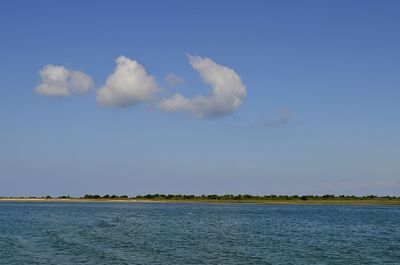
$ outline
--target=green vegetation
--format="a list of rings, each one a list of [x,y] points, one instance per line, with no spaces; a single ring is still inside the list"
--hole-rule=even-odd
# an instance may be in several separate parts
[[[50,202],[65,201],[77,202],[85,200],[90,201],[124,201],[128,202],[139,201],[147,202],[151,201],[158,202],[196,202],[219,203],[243,203],[286,204],[377,204],[400,205],[400,196],[382,196],[370,195],[366,196],[342,195],[338,196],[329,194],[323,195],[270,195],[259,196],[247,194],[241,194],[235,195],[231,194],[219,195],[215,194],[203,195],[161,194],[153,194],[141,195],[130,197],[126,195],[95,195],[87,194],[82,197],[76,198],[78,197],[63,196],[55,197],[48,196],[42,197],[0,197],[3,200],[30,201],[46,201]]]
[[[241,194],[235,195],[231,194],[219,195],[215,194],[207,195],[193,195],[171,194],[149,194],[145,195],[140,195],[132,197],[125,195],[120,196],[114,195],[106,195],[102,196],[98,195],[85,195],[82,199],[108,200],[112,199],[125,200],[153,201],[174,202],[206,202],[249,203],[377,203],[400,204],[400,197],[392,196],[382,196],[370,195],[366,196],[342,195],[339,196],[327,194],[322,196],[316,195],[301,195],[303,196],[295,195],[269,195],[259,196],[247,194]]]
[[[82,198],[85,199],[117,199],[121,200],[121,199],[125,200],[123,199],[128,199],[128,196],[126,195],[119,196],[117,195],[106,195],[102,196],[98,195],[93,195],[87,194]]]
[[[301,196],[297,195],[271,195],[257,196],[248,194],[244,194],[232,195],[234,194],[216,195],[216,194],[196,196],[197,195],[182,195],[180,194],[176,195],[170,194],[166,195],[162,194],[146,194],[148,195],[132,197],[132,199],[143,200],[182,200],[205,201],[255,201],[253,202],[262,201],[329,201],[358,201],[377,200],[386,201],[399,200],[400,202],[400,197],[390,196],[381,196],[371,195],[358,197],[353,195],[350,196],[344,195],[337,196],[328,194],[320,196],[316,195],[305,195]]]

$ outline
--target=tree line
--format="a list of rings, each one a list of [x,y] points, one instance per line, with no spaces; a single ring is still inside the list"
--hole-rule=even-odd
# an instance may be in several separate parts
[[[279,201],[302,200],[300,201],[325,200],[400,200],[400,196],[385,196],[369,195],[365,196],[345,195],[334,195],[330,194],[320,195],[265,195],[236,194],[238,195],[231,194],[217,195],[218,194],[200,195],[170,194],[150,194],[133,196],[123,195],[109,195],[87,194],[81,197],[78,197],[80,199],[103,199],[108,200],[112,199],[121,200],[135,199],[138,200],[179,200],[216,201],[255,201],[260,200],[269,201],[274,200]],[[62,199],[78,199],[76,197],[70,196],[62,196],[54,197],[50,196],[38,197],[31,196],[26,198]],[[11,197],[6,197],[0,196],[0,198],[9,198]]]
[[[233,200],[231,201],[240,200],[304,200],[302,201],[311,200],[389,200],[400,199],[400,197],[392,196],[383,196],[369,195],[365,196],[345,195],[334,195],[330,194],[320,195],[262,195],[238,194],[236,195],[232,194],[216,195],[218,194],[200,195],[170,194],[155,194],[139,195],[130,197],[126,195],[95,195],[87,194],[80,198],[87,199],[126,199],[149,200],[217,200],[215,201],[222,200],[226,201]]]

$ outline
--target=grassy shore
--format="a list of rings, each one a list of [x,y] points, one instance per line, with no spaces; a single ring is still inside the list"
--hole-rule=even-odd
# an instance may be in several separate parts
[[[35,202],[58,203],[73,203],[86,202],[90,203],[109,202],[138,203],[138,202],[151,203],[201,203],[222,204],[227,203],[250,204],[280,204],[303,205],[330,205],[334,204],[339,205],[396,205],[400,206],[400,199],[392,199],[388,200],[384,199],[358,199],[348,200],[332,199],[320,200],[322,199],[306,200],[295,199],[287,200],[280,200],[276,199],[272,200],[254,199],[244,199],[238,200],[220,199],[216,200],[212,199],[138,199],[134,198],[118,199],[106,199],[100,198],[96,199],[80,198],[0,198],[0,202]]]

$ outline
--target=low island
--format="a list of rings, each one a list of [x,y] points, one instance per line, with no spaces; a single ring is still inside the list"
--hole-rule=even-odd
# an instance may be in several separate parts
[[[175,203],[246,203],[269,204],[367,204],[400,205],[400,197],[392,196],[381,196],[371,195],[365,196],[343,195],[338,196],[329,194],[323,195],[264,195],[260,196],[247,194],[241,194],[235,195],[231,194],[219,195],[214,194],[208,195],[157,194],[138,195],[130,197],[126,195],[95,195],[87,194],[81,197],[62,196],[54,197],[50,196],[40,197],[0,197],[0,202],[152,202]]]

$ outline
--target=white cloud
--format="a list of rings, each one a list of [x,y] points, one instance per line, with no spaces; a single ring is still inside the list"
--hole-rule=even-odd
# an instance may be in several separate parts
[[[225,66],[219,65],[209,58],[188,55],[189,61],[194,70],[198,72],[203,82],[211,88],[208,95],[199,95],[192,98],[188,98],[178,93],[168,98],[162,100],[157,105],[163,110],[169,112],[186,111],[199,118],[217,117],[231,114],[239,107],[243,99],[246,95],[246,88],[243,84],[239,75],[233,70]],[[116,60],[116,66],[114,70],[108,77],[103,87],[99,88],[96,97],[96,102],[103,107],[123,107],[138,104],[142,102],[149,102],[154,100],[159,87],[153,76],[148,74],[142,65],[136,61],[120,55]],[[36,93],[51,96],[68,96],[74,93],[82,94],[93,88],[93,82],[89,75],[82,72],[69,70],[62,66],[47,65],[39,71],[41,82],[35,89]],[[172,73],[166,75],[165,81],[171,86],[177,86],[183,84],[184,79]]]
[[[94,84],[91,78],[91,77],[84,73],[79,71],[74,71],[70,73],[70,86],[71,90],[82,94],[83,93],[87,92],[90,89],[94,87]]]
[[[162,109],[168,112],[172,112],[184,110],[192,110],[193,106],[192,102],[188,99],[179,94],[176,94],[171,97],[172,98],[164,99],[161,103],[161,105]]]
[[[172,73],[168,73],[165,78],[166,83],[170,86],[172,87],[176,87],[181,85],[184,84],[184,79]]]
[[[161,109],[169,112],[182,111],[189,111],[199,118],[224,116],[233,113],[240,105],[243,99],[246,95],[246,88],[243,84],[239,75],[233,70],[225,66],[219,65],[209,58],[204,58],[197,56],[193,56],[189,55],[188,57],[191,65],[200,75],[204,83],[211,86],[211,90],[210,94],[206,96],[200,95],[192,99],[188,99],[180,94],[176,94],[170,98],[162,100],[159,105]]]
[[[138,103],[151,100],[154,94],[158,90],[158,86],[153,76],[149,75],[146,71],[143,66],[136,61],[120,55],[116,60],[117,65],[113,73],[108,78],[104,86],[98,90],[96,100],[99,105],[106,107],[120,107],[138,104]]]
[[[68,96],[72,93],[77,93],[81,94],[85,93],[91,89],[94,85],[91,77],[84,73],[79,71],[75,71],[69,70],[61,66],[47,65],[38,72],[41,78],[41,83],[35,88],[35,92],[43,95],[52,96]]]

